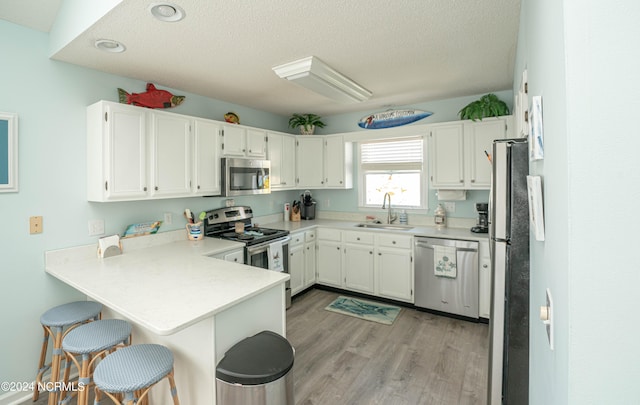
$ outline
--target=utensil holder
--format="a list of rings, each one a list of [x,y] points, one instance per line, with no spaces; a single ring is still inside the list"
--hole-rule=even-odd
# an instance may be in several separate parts
[[[198,222],[194,224],[187,223],[186,226],[187,232],[187,236],[189,240],[195,241],[203,239],[204,236],[202,228],[202,222]]]

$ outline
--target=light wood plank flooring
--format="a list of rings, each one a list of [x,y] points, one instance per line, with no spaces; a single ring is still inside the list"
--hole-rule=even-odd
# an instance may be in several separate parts
[[[486,391],[488,340],[488,325],[453,319],[407,308],[403,308],[392,326],[384,325],[323,310],[340,294],[314,289],[294,299],[292,307],[287,312],[287,337],[296,350],[294,369],[294,393],[297,405],[370,405],[374,404],[395,405],[427,404],[432,405],[485,405]],[[35,405],[46,405],[48,396],[42,393]]]
[[[425,404],[452,405],[485,404],[488,346],[488,325],[449,318],[411,309],[403,308],[392,327],[323,310],[339,294],[315,289],[296,299],[287,313],[287,337],[296,350],[294,369],[294,388],[296,405],[319,404]]]

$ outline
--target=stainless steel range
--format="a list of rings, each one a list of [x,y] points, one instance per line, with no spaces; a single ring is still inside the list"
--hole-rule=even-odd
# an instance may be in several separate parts
[[[282,260],[284,272],[289,273],[288,246],[290,240],[289,231],[254,226],[252,222],[253,214],[251,207],[246,206],[234,206],[207,211],[204,221],[205,236],[241,242],[245,244],[245,264],[270,270],[269,249],[276,245],[281,245],[283,255]],[[291,297],[290,281],[286,281],[286,307],[290,307]]]

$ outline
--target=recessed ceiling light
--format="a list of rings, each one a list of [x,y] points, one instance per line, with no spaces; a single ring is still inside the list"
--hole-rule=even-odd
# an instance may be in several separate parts
[[[149,8],[152,15],[157,19],[164,22],[176,22],[182,20],[186,14],[184,10],[178,6],[174,4],[170,3],[152,3]]]
[[[120,53],[126,51],[126,47],[121,43],[114,40],[104,39],[99,39],[101,40],[96,40],[94,44],[96,48],[106,52],[116,53]]]

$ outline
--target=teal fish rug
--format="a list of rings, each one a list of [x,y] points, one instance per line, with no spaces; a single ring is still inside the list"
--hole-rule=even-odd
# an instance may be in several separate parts
[[[373,302],[349,297],[340,296],[324,309],[326,310],[363,319],[388,325],[392,324],[400,312],[400,307]]]

